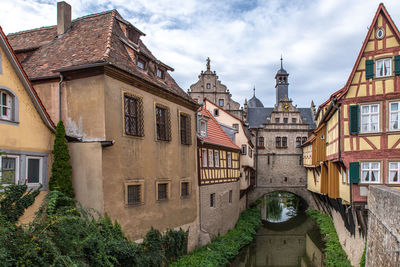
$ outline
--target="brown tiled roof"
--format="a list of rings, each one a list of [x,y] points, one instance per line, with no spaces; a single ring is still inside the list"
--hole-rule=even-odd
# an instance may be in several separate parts
[[[141,78],[159,87],[194,103],[190,96],[180,88],[168,72],[165,72],[165,80],[159,79],[154,75],[150,75],[149,73],[138,68],[127,51],[129,42],[119,24],[123,20],[119,13],[115,10],[104,12],[90,15],[73,20],[71,28],[63,35],[57,37],[57,26],[51,26],[15,33],[9,34],[8,38],[12,46],[17,52],[24,53],[25,57],[21,57],[21,62],[30,79],[37,79],[58,76],[54,71],[62,68],[78,66],[95,63],[109,63],[116,67]],[[139,44],[135,49],[138,53],[144,55],[148,58],[155,64],[159,64],[159,62],[143,43],[140,39]]]
[[[21,65],[12,48],[8,40],[1,27],[0,28],[0,41],[4,41],[5,46],[8,48],[4,50],[5,53],[9,52],[9,55],[13,58],[12,62],[10,59],[11,64],[15,63],[16,68],[19,72],[21,74],[20,78],[22,79],[29,96],[30,96],[33,103],[39,114],[46,125],[54,132],[56,127],[50,116],[47,111],[37,93],[30,82],[26,73]]]

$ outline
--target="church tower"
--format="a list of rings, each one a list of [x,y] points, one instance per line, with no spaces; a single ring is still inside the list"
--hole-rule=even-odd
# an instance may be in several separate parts
[[[288,78],[289,74],[283,69],[282,56],[281,57],[281,67],[278,71],[275,77],[276,81],[276,87],[275,85],[276,91],[276,105],[278,106],[281,99],[288,98],[288,87],[289,83],[288,82]]]

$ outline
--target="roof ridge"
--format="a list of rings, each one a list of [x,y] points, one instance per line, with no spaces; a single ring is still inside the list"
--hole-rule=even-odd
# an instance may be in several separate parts
[[[7,34],[8,36],[13,35],[17,35],[32,32],[44,30],[48,29],[55,28],[58,26],[56,25],[52,25],[50,26],[45,26],[37,28],[26,30],[21,31]],[[81,21],[80,20],[94,17],[102,15],[116,11],[116,9],[111,9],[113,10],[109,10],[96,13],[83,16],[72,20],[71,22],[77,21]]]
[[[108,58],[111,50],[111,42],[113,31],[114,24],[116,15],[118,13],[115,9],[111,11],[111,21],[108,29],[109,31],[107,35],[106,46],[105,45],[104,59]]]

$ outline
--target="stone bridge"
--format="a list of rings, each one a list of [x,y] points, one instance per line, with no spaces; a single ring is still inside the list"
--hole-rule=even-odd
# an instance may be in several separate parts
[[[308,192],[306,185],[276,185],[266,186],[262,185],[264,186],[256,186],[249,194],[249,203],[253,202],[263,195],[271,193],[280,191],[287,192],[294,194],[300,197],[307,203],[308,207],[313,209],[317,209],[317,206],[313,197],[313,196],[309,190]]]

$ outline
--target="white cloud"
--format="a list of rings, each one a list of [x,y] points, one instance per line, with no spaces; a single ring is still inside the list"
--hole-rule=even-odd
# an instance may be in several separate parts
[[[210,56],[212,69],[216,71],[222,83],[226,84],[235,99],[243,103],[244,99],[252,96],[252,87],[256,86],[258,96],[266,106],[273,106],[275,97],[274,76],[280,65],[279,58],[283,54],[284,66],[289,73],[290,95],[298,106],[308,106],[312,99],[318,104],[322,103],[329,95],[343,86],[346,82],[372,19],[380,1],[347,0],[285,1],[274,0],[264,1],[241,1],[159,0],[116,0],[112,1],[90,0],[86,1],[68,0],[73,8],[73,18],[114,8],[146,34],[143,40],[157,58],[176,69],[172,74],[180,85],[185,90],[196,81],[200,71],[205,69],[205,59]],[[0,24],[6,33],[56,24],[56,1],[3,0],[0,12]],[[400,24],[400,0],[391,0],[384,3],[396,24]]]

